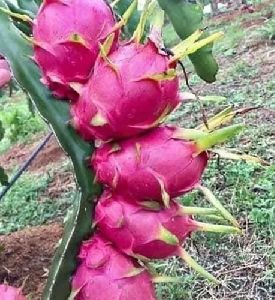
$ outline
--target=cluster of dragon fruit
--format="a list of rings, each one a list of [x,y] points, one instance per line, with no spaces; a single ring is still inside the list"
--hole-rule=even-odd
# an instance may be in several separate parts
[[[58,99],[69,101],[71,116],[70,124],[84,140],[96,144],[97,149],[93,154],[89,163],[95,174],[95,180],[103,186],[104,191],[97,201],[94,224],[95,232],[88,240],[83,242],[78,255],[79,265],[72,277],[72,292],[76,300],[108,300],[145,300],[156,299],[154,283],[166,278],[152,272],[148,264],[152,260],[179,256],[189,267],[216,284],[220,282],[196,262],[185,248],[185,242],[195,231],[206,231],[226,233],[240,233],[238,225],[234,219],[220,204],[207,208],[183,206],[177,198],[196,189],[201,191],[209,200],[214,197],[208,189],[200,184],[202,176],[211,157],[211,148],[239,132],[240,126],[229,126],[211,131],[200,129],[186,129],[162,123],[180,105],[184,105],[180,90],[180,78],[177,66],[179,60],[190,53],[186,49],[198,49],[197,40],[200,35],[188,44],[180,44],[168,52],[163,47],[159,22],[153,22],[148,35],[144,38],[144,25],[148,10],[141,14],[141,19],[132,38],[127,41],[121,39],[123,28],[138,2],[134,1],[121,19],[117,21],[111,6],[103,0],[44,0],[33,25],[34,59],[41,70],[42,81]],[[208,224],[195,220],[194,215],[210,216],[214,214],[231,220],[234,226]]]

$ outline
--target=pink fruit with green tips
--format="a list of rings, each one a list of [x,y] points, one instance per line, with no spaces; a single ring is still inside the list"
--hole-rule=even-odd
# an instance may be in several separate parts
[[[93,74],[83,91],[79,99],[72,107],[72,123],[85,140],[99,139],[105,141],[115,140],[130,137],[136,135],[156,126],[179,104],[179,83],[175,71],[175,65],[170,65],[167,55],[163,54],[150,39],[145,45],[135,42],[130,42],[120,46],[117,50],[107,55],[108,49],[98,57]]]
[[[52,90],[54,95],[60,98],[67,98],[74,101],[78,96],[79,85],[84,84],[88,80],[99,52],[99,43],[104,41],[107,36],[112,30],[115,24],[115,19],[112,11],[105,0],[45,0],[42,5],[34,22],[33,27],[34,49],[34,58],[42,71],[43,77],[42,81]],[[113,46],[116,47],[117,35]]]
[[[96,172],[97,180],[119,193],[130,197],[138,201],[154,200],[167,203],[169,199],[176,197],[193,189],[200,180],[208,160],[208,155],[205,151],[197,155],[198,149],[195,143],[177,137],[178,128],[169,126],[156,128],[144,135],[114,144],[107,144],[98,149],[92,159],[92,165]]]
[[[73,277],[72,286],[72,293],[76,295],[74,299],[79,300],[111,300],[152,300],[156,299],[154,288],[151,275],[143,268],[139,265],[135,259],[126,256],[114,248],[111,243],[103,238],[98,233],[89,240],[83,243],[80,249],[79,257],[80,263]]]
[[[183,242],[189,237],[192,232],[199,231],[221,232],[228,233],[238,233],[240,229],[230,226],[216,225],[198,222],[194,220],[192,214],[194,213],[202,214],[213,213],[213,209],[209,208],[185,207],[180,206],[176,201],[171,200],[169,208],[164,208],[153,202],[147,202],[147,208],[142,207],[134,203],[131,199],[115,194],[105,192],[99,200],[96,210],[95,220],[100,233],[113,243],[122,252],[126,254],[143,260],[154,259],[162,259],[174,256],[179,256],[202,275],[213,281],[218,282],[215,278],[196,263],[187,253],[182,247]]]
[[[135,255],[151,259],[162,259],[177,254],[179,247],[184,241],[197,227],[196,222],[188,215],[181,213],[181,207],[174,201],[170,201],[170,208],[164,209],[151,201],[152,209],[147,209],[133,203],[131,199],[118,195],[113,195],[105,192],[97,204],[95,220],[99,230],[106,238],[114,243],[119,250],[129,255]],[[150,206],[150,202],[146,203]]]

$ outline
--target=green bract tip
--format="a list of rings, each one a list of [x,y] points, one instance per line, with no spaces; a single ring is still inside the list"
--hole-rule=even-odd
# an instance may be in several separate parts
[[[234,137],[242,131],[244,127],[242,124],[238,124],[230,126],[219,129],[207,134],[207,135],[200,138],[196,141],[197,150],[197,154],[198,154],[209,149],[218,144],[220,144],[228,140],[229,139]]]

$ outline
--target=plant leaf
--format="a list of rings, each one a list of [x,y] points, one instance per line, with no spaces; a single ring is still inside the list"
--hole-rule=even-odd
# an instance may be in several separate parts
[[[7,186],[9,182],[8,181],[8,177],[3,168],[0,166],[0,184],[4,186]]]

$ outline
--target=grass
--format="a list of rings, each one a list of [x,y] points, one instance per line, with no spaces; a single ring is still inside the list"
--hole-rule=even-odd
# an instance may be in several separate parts
[[[275,197],[274,180],[275,170],[274,166],[266,167],[242,162],[220,161],[218,167],[217,161],[213,160],[203,178],[203,184],[211,189],[229,211],[236,216],[245,232],[244,236],[237,237],[198,233],[194,235],[192,241],[188,241],[185,246],[196,260],[226,284],[226,287],[215,287],[210,285],[191,271],[177,258],[170,259],[165,262],[156,262],[158,272],[171,276],[178,276],[182,278],[181,284],[158,285],[158,295],[160,299],[178,300],[185,299],[271,299],[274,291],[275,269],[274,249],[275,221],[275,208],[274,201]],[[191,75],[190,82],[200,95],[221,95],[226,97],[226,101],[217,103],[213,102],[205,104],[206,110],[209,116],[229,105],[233,105],[237,108],[253,106],[261,106],[262,108],[254,111],[247,115],[237,118],[235,122],[243,122],[247,125],[245,132],[237,139],[227,145],[233,149],[239,149],[243,152],[261,156],[270,161],[274,155],[272,133],[274,127],[272,113],[275,103],[275,96],[274,89],[275,75],[265,71],[267,58],[266,54],[271,50],[266,43],[270,35],[265,33],[261,35],[263,42],[256,49],[255,58],[251,59],[247,42],[258,38],[263,27],[268,27],[268,32],[272,32],[270,23],[259,26],[258,33],[253,35],[255,28],[242,28],[242,21],[257,20],[262,14],[256,13],[248,17],[241,16],[236,20],[229,23],[218,24],[212,23],[210,28],[225,31],[225,36],[223,40],[215,45],[214,53],[220,62],[220,70],[217,83],[210,85],[202,85],[200,79],[195,75]],[[197,103],[189,103],[180,107],[174,115],[170,117],[170,121],[188,128],[202,122],[200,107]],[[209,206],[204,199],[197,191],[182,197],[182,203],[186,205],[194,205]],[[174,41],[175,37],[169,36],[168,41]],[[167,33],[171,36],[171,29],[168,27]],[[191,70],[189,62],[186,67]]]
[[[62,191],[58,193],[58,198],[54,197],[49,197],[48,189],[50,185],[56,177],[57,171],[64,174],[71,169],[71,165],[68,162],[61,166],[60,165],[51,167],[49,171],[41,173],[32,173],[28,172],[24,174],[7,194],[0,203],[0,235],[8,233],[30,226],[34,226],[43,224],[52,220],[63,218],[72,203],[75,196],[75,193],[71,187],[62,187]]]
[[[275,228],[274,183],[275,167],[255,165],[243,162],[219,161],[213,158],[203,179],[203,184],[211,189],[224,205],[239,221],[244,231],[244,235],[238,237],[197,233],[185,246],[196,260],[220,279],[226,286],[216,287],[209,284],[191,271],[177,258],[155,262],[154,265],[159,273],[182,278],[180,284],[162,284],[157,286],[159,299],[166,300],[205,299],[272,299],[275,276],[275,261],[274,250]],[[236,119],[236,122],[246,123],[246,131],[232,142],[226,145],[232,149],[239,149],[244,153],[258,155],[271,162],[274,155],[274,142],[272,138],[275,103],[275,77],[268,68],[272,62],[268,55],[272,50],[269,44],[274,22],[269,21],[257,27],[248,28],[242,26],[243,22],[257,20],[273,9],[271,5],[260,12],[245,14],[230,22],[216,24],[212,20],[209,28],[213,30],[224,30],[226,34],[223,40],[215,45],[214,52],[220,63],[220,70],[217,82],[211,85],[203,84],[196,74],[191,75],[189,79],[195,90],[201,95],[221,95],[227,97],[224,101],[204,103],[208,117],[229,105],[233,105],[237,108],[255,106],[262,107]],[[48,175],[36,175],[29,173],[22,177],[0,206],[0,232],[5,233],[25,227],[43,223],[65,214],[73,196],[73,188],[61,195],[60,199],[50,199],[39,200],[48,187],[50,181],[56,176],[64,171],[64,167]],[[11,101],[6,97],[0,99],[0,117],[6,127],[15,122],[14,136],[16,141],[25,143],[35,133],[43,130],[44,126],[38,117],[33,117],[28,111],[26,102],[22,93],[17,93]],[[169,121],[190,128],[203,121],[199,103],[194,102],[183,105],[170,117]],[[197,192],[193,192],[179,199],[186,205],[209,206],[206,200]],[[170,47],[179,41],[171,26],[167,26],[165,30],[166,44]],[[4,146],[0,146],[0,151],[12,146],[15,141],[11,138],[13,134],[7,130]],[[263,42],[250,51],[250,42],[258,40],[260,35]],[[16,110],[20,117],[11,122],[8,116],[13,115]],[[184,62],[188,70],[192,70],[190,62]],[[183,91],[188,89],[183,85]],[[56,169],[61,167],[56,163]],[[5,118],[3,112],[5,108]]]
[[[23,175],[20,179],[13,189],[12,189],[1,203],[0,206],[1,221],[0,224],[0,234],[3,234],[23,228],[27,226],[31,226],[41,224],[53,217],[56,209],[55,204],[50,201],[47,201],[43,203],[39,203],[37,200],[39,193],[43,192],[48,180],[47,176],[40,176],[34,179],[33,176],[27,175]]]
[[[178,258],[173,258],[165,262],[156,263],[159,272],[171,276],[178,276],[182,278],[181,284],[158,285],[158,291],[159,299],[169,299],[173,300],[188,299],[223,299],[221,295],[226,295],[227,299],[264,299],[271,299],[275,267],[272,257],[273,250],[272,245],[274,238],[275,211],[274,204],[274,191],[272,185],[274,174],[274,167],[264,169],[258,166],[243,163],[221,162],[222,176],[218,170],[214,160],[209,167],[204,177],[203,183],[214,191],[220,200],[238,219],[245,231],[245,235],[240,237],[226,236],[215,234],[206,234],[198,233],[194,235],[192,241],[188,241],[185,246],[197,261],[226,284],[228,288],[222,287],[216,288],[197,276],[190,270]],[[198,193],[194,192],[181,199],[183,203],[190,205],[208,206],[207,202]],[[262,295],[258,287],[266,291]],[[256,286],[254,290],[250,291],[252,284]],[[252,274],[258,272],[257,278]],[[252,298],[244,298],[246,294]],[[249,279],[251,284],[246,285]]]
[[[14,143],[19,142],[23,143],[28,141],[37,133],[44,131],[46,128],[44,121],[36,114],[32,113],[28,102],[25,94],[21,91],[18,91],[13,94],[12,98],[10,98],[6,95],[0,98],[0,119],[2,122],[5,130],[5,134],[3,139],[0,143],[0,153],[3,152],[12,146]]]
[[[218,43],[215,45],[215,49],[216,53],[225,55],[226,56],[232,55],[237,47],[244,36],[244,32],[239,22],[235,22],[230,26],[223,28],[224,34],[225,32],[225,37],[222,42]]]

